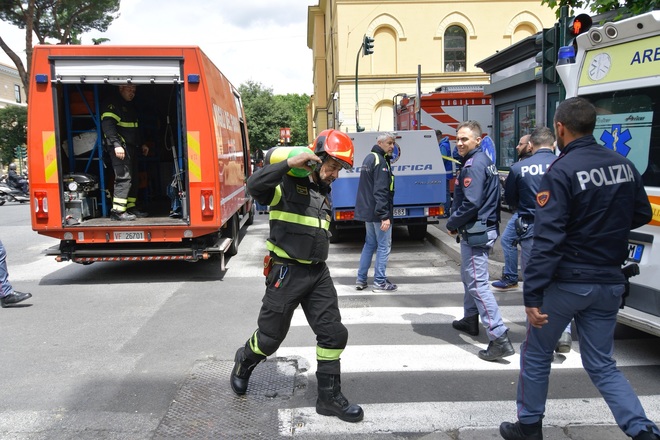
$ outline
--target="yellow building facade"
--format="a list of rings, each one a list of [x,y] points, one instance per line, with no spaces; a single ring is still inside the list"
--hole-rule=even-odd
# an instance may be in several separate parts
[[[475,67],[476,63],[511,45],[553,25],[556,19],[553,11],[538,0],[465,0],[461,1],[417,0],[319,0],[318,5],[308,7],[307,43],[313,54],[313,79],[314,89],[308,110],[310,139],[326,128],[334,128],[349,132],[356,131],[357,125],[368,130],[391,130],[393,126],[393,102],[398,94],[417,94],[417,78],[421,78],[419,90],[426,94],[441,86],[478,85],[489,85],[489,75]],[[365,34],[374,39],[374,53],[364,56],[361,49]]]

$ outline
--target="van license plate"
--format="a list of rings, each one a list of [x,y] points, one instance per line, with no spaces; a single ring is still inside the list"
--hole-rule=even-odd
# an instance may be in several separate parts
[[[114,241],[144,241],[144,231],[121,231],[113,233]]]
[[[406,215],[406,209],[404,208],[394,208],[393,213],[394,217],[401,217]]]
[[[627,260],[629,262],[639,263],[641,260],[644,248],[644,245],[641,244],[629,243],[629,254]]]

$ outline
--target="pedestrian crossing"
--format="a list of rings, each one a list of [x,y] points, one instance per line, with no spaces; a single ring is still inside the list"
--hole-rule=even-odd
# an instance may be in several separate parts
[[[496,429],[503,420],[515,420],[515,383],[520,360],[519,349],[525,333],[525,317],[521,291],[495,293],[517,354],[496,362],[487,362],[477,358],[477,352],[487,346],[488,341],[482,328],[480,336],[474,337],[455,331],[450,322],[463,316],[463,285],[460,281],[459,267],[427,243],[407,242],[394,244],[386,275],[400,288],[394,293],[375,293],[370,290],[356,291],[354,285],[361,243],[341,243],[333,248],[328,263],[338,294],[343,323],[349,329],[349,343],[342,355],[342,374],[351,377],[351,383],[373,380],[381,375],[403,381],[410,375],[420,374],[437,376],[438,388],[446,377],[460,378],[468,388],[473,377],[480,377],[474,382],[482,384],[490,374],[499,381],[506,377],[508,390],[501,400],[480,400],[466,401],[458,396],[442,401],[387,401],[389,394],[383,393],[383,401],[362,403],[365,413],[364,421],[357,424],[338,423],[336,419],[317,415],[313,406],[279,410],[280,435],[307,438],[334,435],[340,436],[387,432],[425,433],[470,428]],[[571,385],[564,385],[568,390],[565,397],[554,395],[549,397],[545,425],[564,426],[571,424],[615,424],[612,416],[602,398],[591,395],[586,398],[571,396]],[[299,369],[305,371],[311,383],[315,383],[314,374],[316,369],[315,340],[302,311],[298,309],[294,315],[288,337],[274,356],[297,360]],[[626,339],[615,342],[615,357],[620,368],[645,368],[657,369],[660,365],[660,348],[651,349],[648,339]],[[563,380],[579,380],[583,388],[586,376],[582,367],[576,340],[570,353],[556,356],[551,377],[561,373]],[[660,421],[660,392],[639,396],[650,418]],[[359,397],[344,389],[350,401],[360,403]],[[479,394],[477,389],[469,394]]]

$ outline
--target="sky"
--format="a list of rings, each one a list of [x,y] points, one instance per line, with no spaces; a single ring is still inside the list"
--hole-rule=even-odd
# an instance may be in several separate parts
[[[253,81],[273,90],[273,94],[312,94],[312,51],[307,46],[307,11],[309,5],[319,5],[317,0],[122,0],[118,18],[113,21],[107,32],[92,31],[81,36],[82,44],[93,44],[92,38],[107,38],[111,40],[105,44],[134,44],[197,45],[236,87],[248,81]],[[25,31],[0,21],[0,36],[17,54],[22,55],[24,64]],[[14,67],[13,62],[0,49],[0,62]]]

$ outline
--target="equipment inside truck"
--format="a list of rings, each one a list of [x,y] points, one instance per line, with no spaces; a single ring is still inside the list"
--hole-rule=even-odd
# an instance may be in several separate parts
[[[104,101],[118,92],[117,84],[73,84],[59,83],[54,85],[57,107],[56,126],[58,130],[59,156],[67,224],[82,224],[86,222],[96,225],[107,220],[112,204],[114,175],[109,155],[105,150],[105,144],[101,127],[101,116]],[[138,206],[149,213],[149,217],[140,221],[165,221],[180,222],[180,218],[185,218],[185,179],[183,159],[183,134],[180,85],[174,81],[167,84],[139,84],[133,101],[138,113],[139,126],[143,143],[149,146],[148,156],[138,154],[139,174]]]

